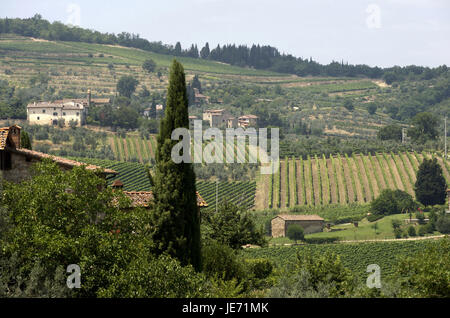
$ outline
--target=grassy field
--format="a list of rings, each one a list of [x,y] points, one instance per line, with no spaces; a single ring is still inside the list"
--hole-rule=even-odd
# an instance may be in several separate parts
[[[440,154],[434,154],[404,153],[379,153],[374,156],[354,154],[350,156],[324,157],[309,157],[305,159],[295,159],[296,163],[295,170],[293,164],[285,164],[292,162],[295,158],[286,158],[281,160],[281,169],[272,178],[273,183],[264,196],[259,196],[255,206],[266,208],[275,208],[288,209],[297,205],[318,206],[332,204],[339,204],[343,205],[355,202],[361,204],[368,203],[378,196],[381,191],[386,188],[403,190],[415,197],[414,186],[417,168],[424,157],[430,158],[436,157],[443,170],[447,183],[450,184],[449,165]],[[267,188],[265,178],[259,178],[257,188]],[[294,190],[298,196],[298,201],[285,199],[291,196]]]

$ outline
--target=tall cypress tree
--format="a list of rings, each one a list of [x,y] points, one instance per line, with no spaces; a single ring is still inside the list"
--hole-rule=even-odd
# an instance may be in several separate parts
[[[171,157],[171,150],[178,141],[171,140],[171,134],[174,129],[183,127],[189,129],[188,110],[188,101],[186,89],[185,76],[183,67],[178,61],[174,60],[171,66],[165,116],[161,122],[159,135],[157,139],[156,166],[153,191],[154,199],[154,209],[152,215],[152,237],[156,247],[156,254],[166,253],[179,259],[183,265],[192,264],[196,270],[201,270],[200,231],[200,221],[196,195],[195,175],[191,163],[174,163]]]
[[[417,177],[415,185],[415,189],[416,199],[425,205],[445,204],[447,186],[446,181],[443,175],[443,172],[441,167],[437,162],[436,158],[432,159],[424,159],[420,165],[417,173]]]

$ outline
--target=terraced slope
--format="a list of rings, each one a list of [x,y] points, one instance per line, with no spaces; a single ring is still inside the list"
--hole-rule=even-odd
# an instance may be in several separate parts
[[[286,158],[281,160],[281,170],[273,177],[274,187],[264,187],[270,191],[265,196],[259,195],[256,203],[256,207],[288,208],[297,205],[308,205],[313,206],[330,204],[364,203],[369,202],[378,196],[383,189],[400,189],[406,191],[414,197],[414,187],[418,165],[422,162],[424,157],[429,158],[436,158],[441,166],[447,182],[450,186],[450,161],[446,162],[440,154],[405,153],[378,153],[373,156],[364,156],[357,154],[350,156],[337,156],[326,158],[310,157],[303,159]],[[284,199],[290,197],[297,192],[298,201]],[[270,206],[269,197],[273,200]],[[296,164],[295,169],[293,163],[295,159]],[[263,186],[258,183],[257,188]]]

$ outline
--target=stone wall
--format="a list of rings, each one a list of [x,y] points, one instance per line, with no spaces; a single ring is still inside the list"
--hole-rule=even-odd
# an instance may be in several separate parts
[[[287,230],[290,225],[295,224],[299,225],[303,228],[304,232],[304,234],[308,234],[312,233],[321,232],[323,231],[324,221],[314,220],[309,221],[305,220],[299,221],[300,220],[296,220],[294,221],[286,221],[286,232],[287,234]]]
[[[285,235],[285,222],[282,218],[278,217],[275,218],[271,220],[271,229],[272,237],[284,237]]]
[[[3,179],[8,181],[17,183],[22,181],[31,177],[30,168],[32,164],[37,161],[32,159],[28,161],[26,157],[18,154],[12,153],[11,156],[11,170],[6,170],[0,171],[1,175]]]
[[[277,218],[272,219],[271,223],[272,237],[285,237],[287,234],[287,230],[289,226],[293,224],[297,224],[301,226],[304,230],[304,234],[308,234],[312,233],[321,232],[323,231],[324,223],[323,221],[315,220],[289,220],[287,221],[279,217],[275,217]]]

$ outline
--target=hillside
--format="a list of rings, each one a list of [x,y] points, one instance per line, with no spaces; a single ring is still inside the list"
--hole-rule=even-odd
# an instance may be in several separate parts
[[[369,202],[378,196],[381,191],[386,188],[403,190],[414,196],[414,185],[418,168],[424,157],[436,157],[443,170],[447,183],[450,184],[450,162],[444,160],[440,154],[429,154],[402,152],[398,153],[378,153],[374,155],[342,155],[326,157],[310,157],[306,159],[288,158],[281,160],[280,169],[275,175],[261,175],[258,179],[256,195],[255,209],[276,208],[286,209],[299,205],[319,206],[330,204],[345,204]]]
[[[167,69],[174,57],[173,56],[154,53],[137,49],[118,46],[76,42],[51,41],[3,34],[0,37],[0,79],[5,79],[20,87],[28,87],[30,79],[40,73],[49,75],[49,85],[58,90],[72,90],[78,92],[86,92],[89,87],[94,95],[114,95],[117,79],[123,75],[132,75],[138,79],[141,85],[145,85],[149,89],[165,89],[167,84]],[[238,67],[212,61],[183,57],[177,57],[183,64],[187,74],[200,73],[252,76],[282,76],[277,73]],[[162,73],[160,78],[157,73],[147,74],[142,68],[142,63],[148,58],[153,59]],[[107,68],[110,63],[113,67]]]

